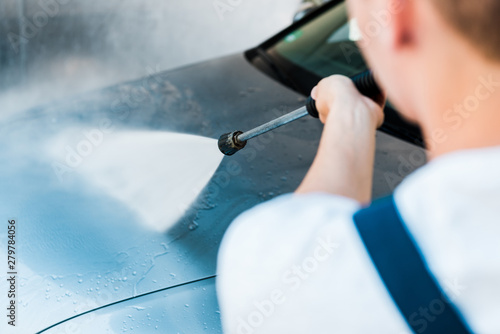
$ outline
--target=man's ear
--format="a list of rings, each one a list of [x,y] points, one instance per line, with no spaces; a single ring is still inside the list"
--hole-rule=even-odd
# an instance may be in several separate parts
[[[391,41],[393,48],[397,50],[403,48],[407,47],[416,41],[415,12],[415,1],[423,1],[421,0],[389,0],[390,11],[393,16],[392,25],[392,32]]]

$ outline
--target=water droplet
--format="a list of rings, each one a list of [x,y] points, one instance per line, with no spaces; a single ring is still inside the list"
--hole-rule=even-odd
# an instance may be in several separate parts
[[[185,304],[185,307],[188,308],[189,306],[189,304]]]
[[[199,225],[195,222],[191,222],[193,223],[189,224],[188,229],[191,231],[193,231],[197,229]]]
[[[84,280],[80,279],[79,278],[78,283],[82,284],[80,283],[83,283],[83,281]]]
[[[133,276],[136,276],[137,274],[136,270],[135,272],[134,270],[132,273]]]
[[[145,307],[137,306],[133,306],[131,307],[138,311],[146,310],[145,309]]]

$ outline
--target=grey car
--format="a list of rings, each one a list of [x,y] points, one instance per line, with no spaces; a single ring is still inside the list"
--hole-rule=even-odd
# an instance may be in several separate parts
[[[7,258],[7,220],[16,222],[15,254],[17,327],[13,328],[2,321],[1,333],[122,333],[218,333],[222,331],[215,289],[217,252],[225,230],[238,214],[258,204],[296,189],[315,156],[322,128],[318,120],[310,118],[300,120],[250,141],[246,148],[229,158],[218,153],[217,140],[222,133],[249,129],[302,106],[312,87],[323,77],[333,74],[353,75],[366,69],[366,65],[355,43],[356,38],[343,1],[332,1],[314,10],[272,38],[249,51],[162,73],[26,111],[0,122],[0,210],[4,228],[0,229],[1,256]],[[419,130],[401,119],[390,103],[386,109],[386,121],[378,135],[373,193],[375,197],[387,194],[408,174],[426,161]],[[9,289],[8,282],[1,280],[1,292]]]

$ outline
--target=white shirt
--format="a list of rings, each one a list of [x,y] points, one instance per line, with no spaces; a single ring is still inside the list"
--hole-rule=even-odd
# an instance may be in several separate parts
[[[217,288],[225,333],[238,334],[263,333],[275,334],[282,333],[412,333],[384,286],[363,245],[352,220],[353,215],[361,206],[350,199],[325,194],[297,195],[288,194],[260,205],[238,217],[226,233],[219,253]],[[452,153],[434,160],[404,180],[395,192],[395,201],[400,213],[438,282],[463,315],[470,328],[476,333],[500,333],[500,147]],[[428,321],[432,321],[433,312],[427,311],[416,318],[423,329]]]

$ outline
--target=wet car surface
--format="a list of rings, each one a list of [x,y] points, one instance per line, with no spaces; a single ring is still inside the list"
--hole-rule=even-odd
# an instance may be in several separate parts
[[[215,288],[216,261],[219,244],[229,224],[240,213],[264,201],[295,190],[307,171],[315,155],[322,128],[320,122],[311,118],[300,120],[249,142],[246,148],[232,157],[223,157],[218,150],[216,141],[222,133],[235,130],[247,130],[303,105],[305,97],[256,68],[242,53],[144,78],[17,114],[0,124],[0,156],[3,163],[0,167],[0,211],[3,217],[12,217],[18,221],[19,275],[19,296],[20,331],[28,333],[47,329],[46,333],[73,332],[90,333],[135,331],[141,333],[158,330],[167,333],[221,332]],[[425,162],[422,149],[380,132],[378,138],[373,192],[375,197],[387,194],[411,171]]]

